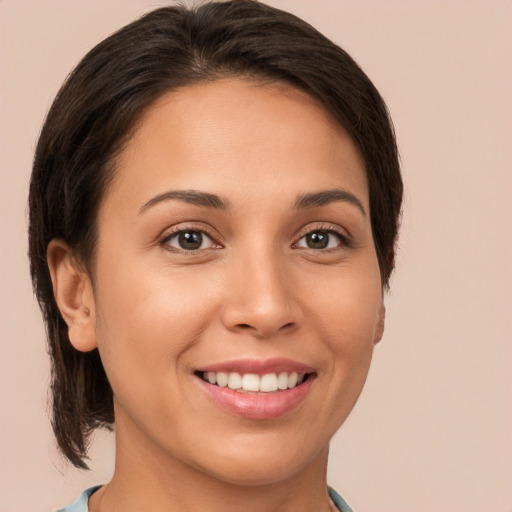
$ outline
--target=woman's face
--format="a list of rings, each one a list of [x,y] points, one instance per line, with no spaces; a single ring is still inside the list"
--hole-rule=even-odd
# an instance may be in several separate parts
[[[277,482],[326,461],[329,440],[349,414],[363,387],[375,343],[381,338],[383,321],[380,272],[372,238],[367,181],[358,151],[345,131],[310,96],[282,84],[265,85],[243,80],[228,79],[191,86],[164,96],[146,112],[117,162],[117,171],[101,205],[93,303],[94,336],[114,392],[119,457],[189,467],[225,481],[240,483]]]

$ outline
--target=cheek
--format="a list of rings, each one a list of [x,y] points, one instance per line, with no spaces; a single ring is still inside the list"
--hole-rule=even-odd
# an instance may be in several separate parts
[[[351,407],[359,395],[366,379],[370,365],[379,324],[379,313],[382,301],[382,295],[379,269],[376,263],[372,265],[364,265],[364,271],[353,269],[340,272],[339,276],[326,282],[322,293],[312,294],[316,298],[312,302],[310,314],[315,321],[326,351],[331,356],[324,360],[326,373],[332,379],[333,387],[338,389],[340,399],[347,400],[347,406]]]
[[[156,398],[155,388],[170,387],[176,384],[177,370],[189,348],[193,347],[211,316],[210,308],[212,302],[207,292],[198,293],[197,283],[175,274],[172,280],[165,278],[165,269],[140,268],[119,262],[117,266],[103,266],[104,273],[98,277],[97,318],[97,334],[99,350],[108,376],[115,394],[120,400],[124,396],[145,396],[149,401]],[[129,273],[123,272],[126,268],[130,269]]]
[[[379,269],[368,265],[364,272],[350,271],[342,272],[325,281],[323,289],[311,295],[311,310],[310,314],[314,315],[326,334],[325,338],[333,344],[333,349],[349,351],[363,345],[373,345],[382,299]]]

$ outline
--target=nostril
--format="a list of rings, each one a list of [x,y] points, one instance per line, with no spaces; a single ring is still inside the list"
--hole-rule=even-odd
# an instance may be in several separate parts
[[[257,328],[249,324],[245,323],[239,323],[241,324],[237,324],[237,327],[243,330],[258,330]],[[290,322],[283,325],[278,329],[281,330],[288,330],[294,327],[295,323],[294,322]]]

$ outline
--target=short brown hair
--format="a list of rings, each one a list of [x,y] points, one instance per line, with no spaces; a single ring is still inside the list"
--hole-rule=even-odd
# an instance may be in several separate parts
[[[394,253],[402,199],[402,184],[394,132],[385,104],[374,85],[349,55],[308,24],[293,15],[252,0],[233,0],[226,2],[212,2],[193,9],[177,6],[157,9],[121,29],[93,48],[77,66],[61,88],[48,114],[37,145],[30,186],[29,207],[29,252],[33,285],[45,320],[52,367],[52,424],[59,447],[75,466],[84,468],[90,434],[97,427],[111,427],[114,421],[113,396],[97,350],[86,353],[79,352],[70,345],[66,325],[55,302],[46,256],[48,244],[54,237],[66,241],[92,276],[99,204],[113,173],[113,160],[123,147],[140,115],[162,94],[187,85],[233,75],[288,83],[316,97],[349,133],[363,157],[369,185],[371,223],[383,286],[387,286],[394,263]]]

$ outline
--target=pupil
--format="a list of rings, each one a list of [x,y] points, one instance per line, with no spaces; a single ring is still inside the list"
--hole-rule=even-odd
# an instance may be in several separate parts
[[[180,233],[178,239],[180,247],[184,249],[190,250],[199,249],[202,244],[202,234],[197,231],[189,231]]]
[[[306,240],[307,240],[307,244],[309,248],[318,249],[323,249],[327,247],[329,240],[329,236],[327,232],[323,231],[319,231],[308,234]]]

